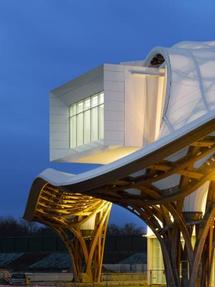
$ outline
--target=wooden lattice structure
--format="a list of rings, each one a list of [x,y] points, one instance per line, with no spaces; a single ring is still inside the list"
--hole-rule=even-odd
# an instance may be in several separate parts
[[[25,219],[40,221],[54,228],[59,234],[66,245],[73,261],[75,279],[81,281],[81,274],[85,273],[88,281],[99,281],[101,272],[106,228],[111,205],[109,202],[115,203],[126,208],[143,220],[152,230],[160,242],[165,268],[167,286],[209,287],[215,243],[215,137],[215,120],[212,119],[199,127],[162,146],[148,154],[124,165],[79,182],[56,187],[52,185],[42,178],[38,178],[34,181],[29,198],[25,214]],[[201,212],[185,211],[184,205],[189,196],[207,184],[205,210]],[[176,181],[175,186],[168,189],[162,189],[156,186],[156,182],[170,178],[172,175],[178,176],[180,181]],[[95,215],[95,228],[90,234],[81,230],[81,225]],[[193,244],[191,237],[195,229],[196,239]],[[73,240],[68,233],[73,233]],[[83,272],[83,261],[85,268]]]
[[[215,120],[211,120],[205,124],[182,136],[174,141],[159,148],[147,156],[138,159],[128,164],[107,172],[99,176],[77,183],[56,187],[41,178],[37,178],[33,184],[25,214],[25,219],[43,222],[56,230],[66,245],[73,262],[75,278],[78,281],[99,281],[100,279],[106,229],[110,210],[112,202],[124,207],[140,217],[152,230],[158,239],[162,250],[167,282],[167,286],[187,286],[192,287],[200,286],[205,287],[209,286],[215,242],[215,231],[214,227],[215,221],[215,137],[213,133],[215,129]],[[188,212],[183,209],[184,203],[188,197],[206,183],[209,187],[206,193],[207,198],[204,212]],[[168,178],[173,175],[178,175],[180,179],[175,186],[169,189],[163,189],[156,187],[156,182]],[[93,216],[95,225],[93,230],[80,228]],[[194,228],[196,233],[195,245],[190,242]],[[183,153],[178,158],[177,153]]]
[[[64,243],[69,253],[72,263],[73,268],[72,269],[75,281],[82,282],[97,282],[100,280],[104,249],[107,226],[111,208],[111,203],[103,200],[77,193],[72,194],[61,190],[47,183],[41,182],[41,188],[40,195],[34,212],[33,219],[47,225],[51,228],[56,231]]]

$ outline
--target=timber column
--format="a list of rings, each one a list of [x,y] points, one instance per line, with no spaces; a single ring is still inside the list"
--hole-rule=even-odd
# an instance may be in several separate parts
[[[112,204],[109,202],[89,196],[76,193],[69,193],[59,190],[58,188],[46,183],[43,186],[41,190],[40,196],[35,207],[33,218],[37,221],[47,225],[58,233],[65,245],[69,253],[73,267],[74,281],[79,282],[100,282],[101,278],[102,266],[105,243],[106,234],[108,222]],[[24,217],[29,220],[27,213]]]

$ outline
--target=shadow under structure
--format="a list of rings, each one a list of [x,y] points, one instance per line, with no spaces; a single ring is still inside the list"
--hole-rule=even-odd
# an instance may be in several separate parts
[[[101,278],[102,264],[106,231],[112,202],[125,208],[140,218],[148,225],[159,241],[162,252],[167,286],[182,287],[208,287],[213,286],[212,280],[215,240],[215,42],[199,43],[182,42],[170,48],[155,48],[144,61],[128,63],[118,65],[125,75],[125,87],[132,83],[133,91],[138,92],[143,82],[148,91],[144,94],[146,125],[143,130],[143,142],[138,149],[107,164],[92,170],[76,175],[66,173],[52,169],[45,170],[33,181],[24,215],[25,219],[41,222],[51,227],[59,234],[66,246],[73,262],[73,269],[75,280],[81,282],[99,282]],[[163,77],[165,85],[159,93],[159,88],[155,89],[155,77]],[[155,103],[152,106],[148,95],[151,82]],[[153,78],[148,79],[151,70]],[[153,73],[158,68],[159,73]],[[158,96],[163,99],[158,102]],[[139,126],[143,124],[137,120]]]

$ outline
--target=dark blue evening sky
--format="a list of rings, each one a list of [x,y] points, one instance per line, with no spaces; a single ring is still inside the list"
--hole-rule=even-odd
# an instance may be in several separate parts
[[[116,63],[123,61],[143,59],[153,46],[169,46],[179,41],[186,40],[194,40],[205,41],[215,39],[215,0],[209,0],[0,0],[0,143],[1,160],[0,171],[1,183],[0,216],[6,216],[10,215],[18,217],[22,216],[31,183],[37,174],[47,167],[52,167],[77,173],[96,166],[87,165],[67,164],[57,164],[49,163],[48,154],[48,91],[103,63]],[[126,221],[140,223],[136,218],[118,207],[114,207],[111,218],[111,222],[125,223]]]

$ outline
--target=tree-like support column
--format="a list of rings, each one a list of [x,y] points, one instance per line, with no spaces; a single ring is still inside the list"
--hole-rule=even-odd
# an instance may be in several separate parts
[[[113,202],[126,208],[135,214],[145,222],[152,230],[159,241],[163,256],[167,286],[170,287],[212,287],[211,283],[211,278],[214,254],[215,240],[215,161],[214,153],[215,151],[215,140],[214,136],[208,136],[190,144],[180,157],[180,151],[171,157],[171,153],[167,159],[160,160],[153,164],[142,170],[142,175],[132,174],[121,179],[113,185],[106,186],[106,193],[94,190],[91,194]],[[162,187],[174,181],[176,183],[169,188]]]
[[[177,209],[178,202],[167,204],[148,205],[150,207],[140,208],[135,204],[130,205],[133,209],[133,211],[149,225],[158,239],[161,247],[165,269],[167,286],[206,287],[210,286],[211,274],[213,261],[213,256],[215,240],[214,224],[215,210],[214,205],[207,204],[207,211],[204,216],[197,213],[190,214],[184,213]],[[215,195],[215,190],[211,188],[211,194]],[[144,211],[147,210],[147,217]]]
[[[90,196],[82,195],[77,193],[73,194],[60,191],[59,189],[49,184],[46,184],[42,187],[41,192],[34,214],[34,220],[45,224],[56,231],[64,243],[70,255],[73,268],[74,280],[77,282],[100,282],[101,276],[102,266],[105,242],[106,232],[112,203],[106,201],[94,198]]]
[[[120,205],[138,216],[150,227],[159,241],[163,256],[167,287],[211,287],[211,280],[215,243],[215,118],[204,124],[161,145],[156,144],[150,152],[141,151],[136,153],[133,157],[111,165],[107,168],[103,167],[92,176],[83,176],[81,180],[73,181],[58,187],[49,184],[46,179],[37,178],[33,183],[25,214],[26,219],[39,221],[49,225],[55,229],[63,239],[73,259],[75,279],[79,280],[98,281],[101,273],[101,264],[103,255],[104,241],[110,207],[110,202]],[[68,182],[68,174],[65,181]],[[70,237],[74,234],[74,240]]]

